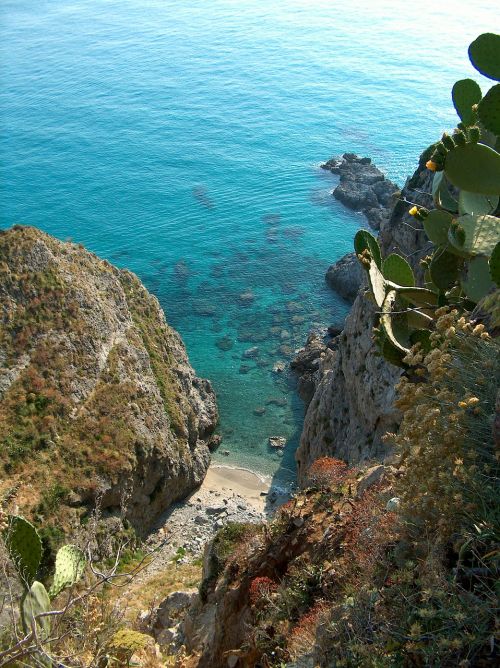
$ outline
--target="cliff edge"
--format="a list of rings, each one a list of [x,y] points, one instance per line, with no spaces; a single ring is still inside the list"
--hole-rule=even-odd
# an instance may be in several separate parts
[[[314,393],[308,407],[297,455],[299,481],[303,482],[307,471],[313,461],[324,456],[335,456],[352,464],[372,459],[381,459],[390,454],[390,448],[380,439],[388,431],[396,431],[401,417],[394,407],[394,388],[401,373],[397,367],[389,364],[380,356],[372,338],[372,330],[377,308],[365,293],[366,288],[363,281],[350,312],[346,318],[344,330],[336,339],[336,345],[325,346],[314,374]],[[407,213],[411,205],[430,206],[432,173],[425,168],[430,148],[421,155],[416,171],[407,181],[397,200],[386,215],[380,215],[379,241],[384,256],[395,251],[406,257],[418,276],[420,272],[419,261],[427,252],[429,243],[420,223]]]
[[[98,500],[104,518],[117,517],[127,520],[141,536],[151,526],[156,516],[202,482],[210,461],[209,447],[218,416],[214,393],[209,382],[195,376],[180,337],[168,324],[157,299],[148,292],[134,274],[116,268],[74,243],[63,243],[34,228],[17,226],[0,234],[0,465],[4,471],[0,491],[20,485],[17,500],[23,513],[58,526],[81,522]]]

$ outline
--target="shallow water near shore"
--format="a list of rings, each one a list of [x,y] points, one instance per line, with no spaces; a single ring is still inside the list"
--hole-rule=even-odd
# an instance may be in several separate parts
[[[290,480],[294,474],[294,457],[304,413],[289,372],[273,373],[275,363],[288,362],[312,328],[322,332],[328,324],[342,322],[349,307],[324,286],[324,273],[329,264],[351,249],[353,233],[364,221],[329,197],[336,178],[319,170],[319,162],[347,150],[370,156],[398,184],[414,169],[420,151],[456,121],[448,93],[455,80],[473,74],[466,57],[467,44],[486,28],[480,16],[494,15],[494,3],[446,3],[427,11],[395,2],[377,3],[292,0],[214,1],[65,0],[48,1],[6,0],[1,7],[0,36],[2,64],[0,158],[1,162],[0,225],[4,228],[16,223],[35,225],[63,239],[69,237],[117,265],[133,270],[159,298],[169,321],[181,333],[196,372],[211,379],[219,397],[223,442],[214,460]],[[268,447],[268,436],[284,436],[288,442],[282,457]]]

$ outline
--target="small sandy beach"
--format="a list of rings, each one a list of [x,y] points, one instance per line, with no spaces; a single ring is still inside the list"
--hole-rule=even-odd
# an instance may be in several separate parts
[[[231,495],[235,494],[246,499],[249,504],[262,513],[266,510],[267,494],[271,487],[271,479],[257,474],[247,469],[227,466],[216,464],[212,464],[208,470],[206,478],[197,492],[218,492],[224,495]],[[287,499],[288,495],[278,495],[275,505],[276,508]]]

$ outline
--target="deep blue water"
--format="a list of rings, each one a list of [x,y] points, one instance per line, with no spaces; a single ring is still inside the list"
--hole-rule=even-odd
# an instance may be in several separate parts
[[[448,94],[455,79],[473,74],[465,52],[470,41],[480,32],[493,30],[496,2],[420,3],[314,0],[2,0],[0,5],[1,121],[0,227],[18,223],[35,225],[61,238],[71,238],[118,265],[132,269],[159,298],[171,324],[181,332],[197,372],[211,379],[218,393],[224,442],[216,459],[267,473],[293,468],[293,451],[301,427],[302,409],[288,374],[272,374],[272,365],[303,344],[308,331],[344,319],[347,306],[324,287],[323,275],[328,265],[351,248],[352,235],[363,219],[345,210],[329,196],[335,179],[318,168],[320,161],[348,150],[371,156],[388,175],[399,183],[414,169],[420,151],[456,120]],[[289,439],[283,460],[267,448],[269,435],[283,435]],[[241,359],[245,349],[258,346],[258,358]],[[225,337],[233,346],[224,352],[216,344]],[[244,304],[241,295],[250,290],[255,299]],[[262,416],[252,412],[261,406],[267,410]]]

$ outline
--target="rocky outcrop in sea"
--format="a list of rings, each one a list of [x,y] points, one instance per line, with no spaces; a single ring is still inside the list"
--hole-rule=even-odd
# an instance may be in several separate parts
[[[346,153],[340,158],[332,158],[320,167],[340,176],[339,183],[333,192],[333,196],[349,208],[363,213],[369,224],[374,230],[379,230],[388,224],[396,196],[400,194],[398,186],[386,178],[384,174],[372,163],[370,158],[366,157],[361,158],[352,153]],[[364,275],[361,267],[354,253],[349,253],[330,266],[325,277],[327,284],[341,296],[352,304],[364,279]]]
[[[325,344],[322,351],[317,352],[317,370],[313,373],[307,371],[301,383],[315,384],[305,419],[297,456],[299,481],[304,481],[307,470],[314,460],[323,456],[334,456],[352,463],[374,459],[381,460],[390,453],[387,444],[381,441],[385,432],[397,430],[400,417],[394,406],[394,388],[401,373],[399,369],[389,364],[379,355],[372,336],[372,326],[377,312],[374,305],[361,288],[356,297],[334,350]],[[421,224],[407,213],[413,203],[429,207],[432,175],[424,166],[428,156],[425,151],[415,172],[407,181],[400,195],[388,214],[381,217],[379,236],[383,256],[395,251],[405,256],[419,276],[419,261],[426,253],[429,245]],[[355,170],[361,169],[374,177],[382,173],[369,163],[346,154],[340,165],[331,163],[329,169],[344,170],[343,193],[352,181],[348,176]],[[362,183],[354,189],[360,192],[358,202],[370,184]],[[355,201],[353,195],[348,201]],[[345,257],[339,263],[345,264]]]
[[[332,158],[325,163],[321,167],[339,176],[339,183],[333,192],[333,196],[349,208],[363,213],[366,217],[370,226],[375,230],[379,230],[383,223],[387,221],[395,195],[399,192],[399,188],[384,175],[371,161],[369,157],[360,157],[352,153],[346,153],[340,158]]]
[[[156,517],[175,501],[183,498],[202,482],[209,464],[213,433],[218,417],[215,395],[208,380],[198,378],[190,365],[180,336],[169,326],[157,299],[150,294],[134,274],[118,269],[76,244],[62,242],[33,228],[17,226],[0,234],[0,464],[8,475],[9,486],[22,483],[22,512],[71,530],[72,524],[79,525],[97,502],[103,519],[119,526],[126,519],[141,536],[150,528]]]

